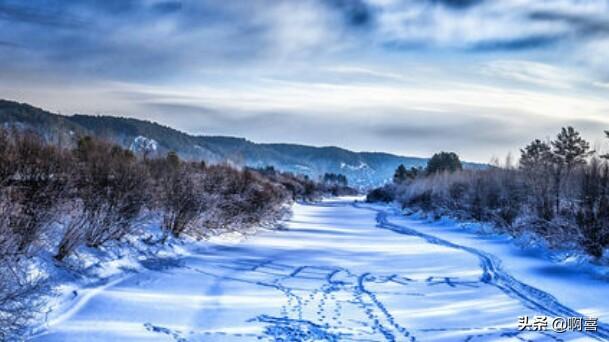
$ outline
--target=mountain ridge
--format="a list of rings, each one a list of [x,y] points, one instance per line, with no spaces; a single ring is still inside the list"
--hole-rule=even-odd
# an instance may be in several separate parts
[[[117,116],[80,114],[62,115],[53,113],[26,103],[0,99],[0,122],[5,126],[9,125],[22,126],[37,131],[48,140],[62,144],[74,144],[74,136],[93,135],[103,138],[135,151],[162,155],[170,151],[176,151],[183,159],[203,160],[209,163],[228,162],[239,166],[258,167],[271,166],[279,170],[307,175],[316,179],[327,172],[345,174],[348,178],[351,185],[363,188],[378,186],[390,180],[396,167],[400,164],[410,167],[425,167],[428,158],[402,156],[384,152],[357,152],[336,146],[315,146],[287,143],[256,143],[242,137],[193,135],[178,130],[152,121]],[[471,168],[480,164],[468,163]]]

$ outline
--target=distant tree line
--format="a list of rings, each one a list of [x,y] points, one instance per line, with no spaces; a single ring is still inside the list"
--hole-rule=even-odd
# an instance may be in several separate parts
[[[204,163],[181,160],[175,152],[153,159],[141,157],[116,145],[91,137],[82,137],[69,149],[49,144],[34,133],[14,130],[0,129],[0,338],[16,333],[31,318],[42,283],[36,280],[29,271],[32,259],[42,253],[50,253],[59,263],[69,257],[81,246],[97,248],[111,241],[118,241],[130,234],[138,234],[142,225],[155,221],[160,222],[164,235],[155,243],[162,243],[170,236],[180,237],[184,234],[200,237],[225,231],[239,230],[255,225],[274,222],[285,212],[287,204],[294,200],[314,200],[329,191],[327,184],[313,181],[305,177],[279,172],[272,169],[257,170],[249,169],[239,170],[227,165],[208,165]]]
[[[261,174],[275,182],[281,184],[288,189],[295,198],[312,199],[319,198],[324,195],[338,196],[355,195],[358,193],[356,189],[350,187],[346,176],[342,174],[330,173],[326,173],[320,177],[317,183],[305,175],[295,175],[290,173],[280,172],[276,170],[273,166],[268,166],[264,168],[252,168],[251,170],[255,171]]]
[[[342,174],[330,173],[325,173],[321,178],[320,185],[324,192],[336,196],[353,195],[357,194],[357,191],[350,187],[349,188],[348,180],[346,176]]]
[[[496,166],[475,170],[463,170],[456,154],[440,153],[431,158],[426,169],[410,169],[400,166],[396,171],[393,183],[370,191],[368,195],[368,201],[399,202],[402,206],[433,212],[439,215],[448,214],[459,218],[493,222],[498,228],[515,236],[530,233],[545,240],[551,247],[568,248],[580,248],[595,257],[600,257],[609,245],[609,155],[600,155],[591,150],[588,144],[573,127],[564,127],[551,142],[536,139],[520,150],[520,158],[517,166],[512,166],[508,159],[503,167]]]

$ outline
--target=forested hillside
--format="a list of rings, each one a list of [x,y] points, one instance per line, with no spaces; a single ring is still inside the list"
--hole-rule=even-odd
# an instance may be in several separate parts
[[[336,147],[318,147],[290,144],[264,144],[254,143],[243,138],[206,136],[193,136],[159,124],[142,120],[120,117],[79,115],[67,116],[57,115],[29,105],[10,101],[0,100],[0,122],[7,126],[21,126],[33,129],[50,141],[58,142],[64,145],[74,144],[74,136],[92,135],[120,145],[137,153],[161,156],[173,150],[182,158],[189,160],[204,160],[209,163],[229,162],[238,166],[261,167],[272,166],[278,170],[303,174],[315,179],[326,173],[338,173],[346,175],[352,185],[360,187],[378,186],[391,179],[394,169],[401,164],[409,166],[424,166],[426,162],[425,158],[404,157],[385,153],[367,152],[358,153]]]

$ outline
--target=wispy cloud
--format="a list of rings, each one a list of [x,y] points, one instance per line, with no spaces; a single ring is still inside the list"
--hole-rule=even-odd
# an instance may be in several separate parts
[[[574,88],[580,83],[585,82],[584,78],[578,74],[564,67],[561,68],[542,63],[522,60],[496,60],[488,63],[481,69],[482,73],[490,77],[496,77],[540,86],[564,89]]]

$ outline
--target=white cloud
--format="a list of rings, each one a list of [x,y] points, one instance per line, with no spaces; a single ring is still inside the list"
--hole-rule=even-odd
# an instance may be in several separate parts
[[[374,79],[383,79],[401,81],[409,79],[404,75],[402,73],[385,71],[374,68],[358,66],[338,65],[324,68],[328,72],[352,76],[357,76],[368,77]]]
[[[578,74],[566,67],[558,67],[543,63],[523,60],[495,60],[488,63],[482,67],[482,73],[487,76],[494,77],[546,87],[565,89],[573,88],[586,80]]]
[[[609,82],[594,82],[593,85],[597,87],[609,89]]]
[[[581,45],[575,53],[576,60],[581,64],[590,66],[593,72],[600,76],[603,81],[609,80],[609,35],[606,39],[596,40],[587,42]]]

